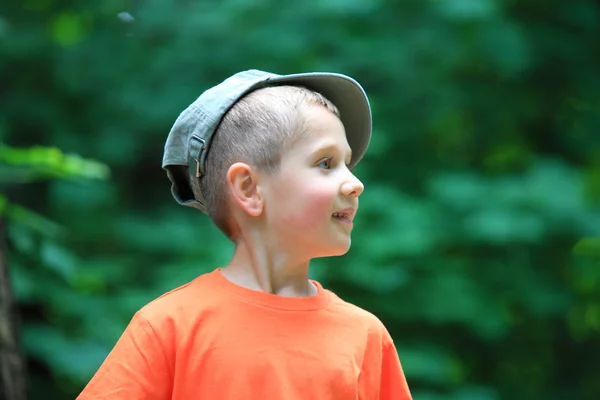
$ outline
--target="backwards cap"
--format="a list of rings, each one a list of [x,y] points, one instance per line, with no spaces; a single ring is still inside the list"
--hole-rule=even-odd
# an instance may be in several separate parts
[[[212,139],[219,124],[227,112],[237,101],[250,92],[263,87],[284,85],[303,86],[322,94],[338,108],[340,115],[352,153],[350,168],[354,167],[363,157],[370,141],[372,126],[370,105],[365,92],[358,82],[345,75],[333,73],[305,73],[286,75],[280,75],[257,70],[248,70],[236,74],[201,94],[194,102],[179,115],[172,128],[166,141],[162,165],[172,184],[171,191],[174,198],[179,204],[196,208],[207,214],[203,193],[195,197],[189,179],[198,179],[206,173],[206,161]]]

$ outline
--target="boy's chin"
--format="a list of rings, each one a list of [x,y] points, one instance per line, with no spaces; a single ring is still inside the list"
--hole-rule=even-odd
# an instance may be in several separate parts
[[[348,242],[343,244],[339,244],[331,247],[322,255],[319,257],[333,257],[345,255],[350,249],[350,240],[348,240]]]

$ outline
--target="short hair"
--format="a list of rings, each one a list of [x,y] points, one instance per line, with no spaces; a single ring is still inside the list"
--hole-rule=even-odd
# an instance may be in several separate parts
[[[322,106],[339,118],[340,114],[336,106],[323,95],[304,87],[287,85],[262,88],[249,93],[237,102],[224,116],[213,137],[206,161],[206,174],[200,178],[190,175],[192,189],[196,197],[202,192],[209,217],[213,222],[229,239],[233,239],[233,233],[231,229],[229,210],[230,199],[227,192],[226,175],[230,166],[237,162],[244,162],[262,172],[270,174],[279,171],[282,154],[306,133],[306,120],[302,111],[311,106]]]

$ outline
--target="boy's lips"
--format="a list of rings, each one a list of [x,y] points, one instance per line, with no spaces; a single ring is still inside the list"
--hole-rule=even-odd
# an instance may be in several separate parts
[[[356,209],[354,208],[347,208],[336,211],[332,215],[332,217],[343,220],[347,220],[348,222],[352,222],[356,213]]]

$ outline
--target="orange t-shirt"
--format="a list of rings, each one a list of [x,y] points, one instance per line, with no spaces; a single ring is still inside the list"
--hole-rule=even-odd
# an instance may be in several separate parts
[[[100,368],[80,395],[78,400],[199,399],[289,400],[336,399],[405,400],[411,397],[394,344],[385,327],[374,315],[342,300],[315,281],[318,295],[302,298],[280,296],[248,289],[231,283],[217,269],[158,298],[137,312],[119,340]]]

